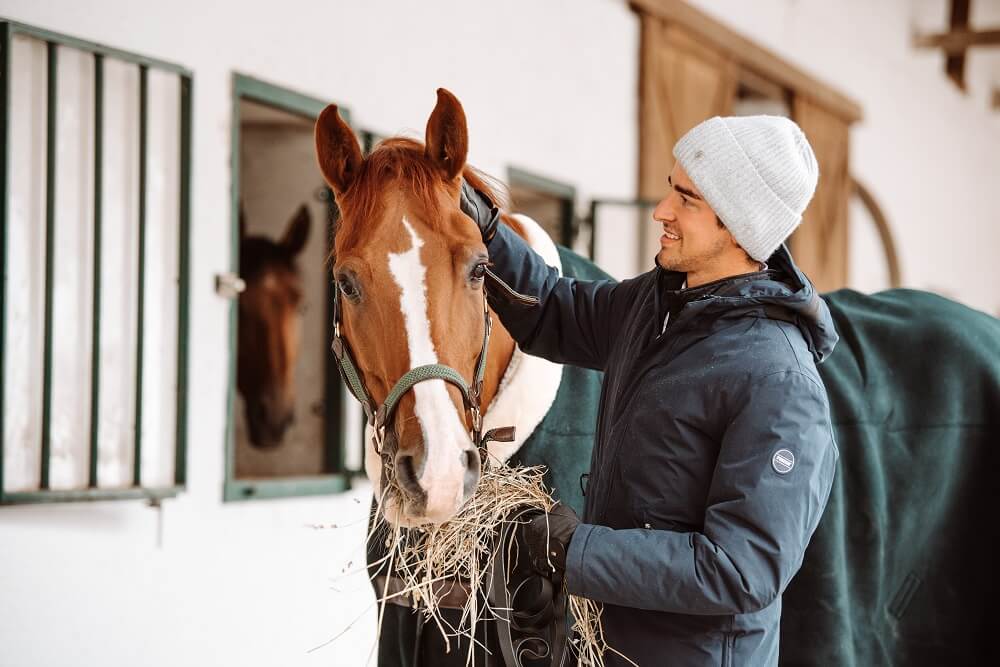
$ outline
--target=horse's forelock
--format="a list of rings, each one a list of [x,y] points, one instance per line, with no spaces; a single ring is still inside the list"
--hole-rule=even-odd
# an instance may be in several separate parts
[[[341,253],[358,246],[363,240],[364,222],[376,220],[380,212],[385,186],[398,180],[426,211],[431,225],[440,218],[436,213],[439,206],[437,190],[442,176],[439,168],[426,158],[424,143],[402,136],[381,141],[363,162],[353,183],[338,199],[342,223],[338,226],[336,247]],[[463,178],[476,188],[487,194],[504,211],[508,205],[508,194],[501,182],[466,164],[463,170]]]

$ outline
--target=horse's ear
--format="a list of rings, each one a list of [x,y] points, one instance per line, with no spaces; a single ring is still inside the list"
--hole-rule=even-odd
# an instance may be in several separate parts
[[[305,245],[309,237],[311,222],[311,216],[307,207],[303,204],[297,211],[295,216],[289,223],[281,242],[282,246],[289,255],[293,257],[301,252]]]
[[[437,93],[437,103],[427,123],[425,142],[426,146],[426,156],[444,170],[448,180],[452,180],[461,174],[466,162],[468,147],[468,134],[466,118],[462,107],[457,98],[444,88],[438,88]]]
[[[325,179],[337,195],[347,190],[355,178],[363,160],[361,150],[356,137],[350,128],[340,117],[336,105],[330,104],[320,113],[315,126],[315,139],[318,162]]]

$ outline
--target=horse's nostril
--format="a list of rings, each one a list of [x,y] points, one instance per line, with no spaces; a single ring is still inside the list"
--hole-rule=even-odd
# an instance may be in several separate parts
[[[463,481],[463,495],[465,499],[469,498],[475,493],[481,474],[481,461],[478,449],[471,449],[462,452],[461,455],[462,464],[465,469]]]
[[[402,491],[415,500],[421,499],[426,497],[426,493],[419,484],[419,473],[414,456],[407,454],[397,454],[394,461],[395,472],[397,482]]]

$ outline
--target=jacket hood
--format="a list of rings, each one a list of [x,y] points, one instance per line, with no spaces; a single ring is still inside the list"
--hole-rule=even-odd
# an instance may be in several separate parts
[[[794,262],[786,246],[782,244],[767,261],[768,268],[763,271],[726,278],[693,288],[679,289],[685,278],[685,274],[659,268],[661,286],[666,288],[666,300],[683,303],[684,309],[700,319],[713,320],[719,317],[762,317],[790,322],[799,328],[816,362],[820,363],[830,355],[839,338],[829,309],[811,282]]]

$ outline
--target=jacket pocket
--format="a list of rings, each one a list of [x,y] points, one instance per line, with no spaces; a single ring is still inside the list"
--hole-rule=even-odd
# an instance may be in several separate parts
[[[651,502],[640,499],[633,506],[632,516],[634,527],[655,530],[666,530],[685,533],[698,531],[699,527],[693,525],[679,517],[671,516],[676,510],[672,502],[668,504],[663,501],[655,501]]]

